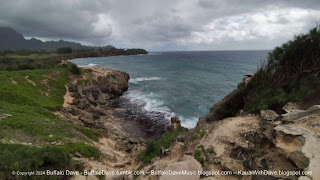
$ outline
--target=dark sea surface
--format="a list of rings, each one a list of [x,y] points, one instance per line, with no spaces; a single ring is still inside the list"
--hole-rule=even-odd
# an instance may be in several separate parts
[[[183,52],[152,52],[147,55],[127,56],[120,56],[96,58],[88,58],[71,60],[79,66],[97,66],[121,71],[129,73],[131,78],[129,82],[129,90],[120,98],[116,102],[119,106],[118,110],[128,113],[134,117],[147,117],[141,119],[147,119],[156,123],[168,124],[170,117],[175,116],[179,117],[184,127],[192,128],[196,125],[199,118],[206,115],[209,111],[210,107],[216,103],[236,88],[238,83],[242,81],[244,73],[254,73],[262,60],[266,59],[268,51],[185,51]]]

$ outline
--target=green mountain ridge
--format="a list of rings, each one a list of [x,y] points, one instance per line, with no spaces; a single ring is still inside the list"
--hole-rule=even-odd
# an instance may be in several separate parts
[[[9,27],[0,27],[0,50],[18,50],[20,49],[33,50],[37,49],[42,50],[52,51],[63,47],[70,47],[73,49],[88,49],[101,48],[106,50],[115,49],[115,47],[110,45],[105,46],[101,47],[85,46],[79,43],[66,41],[62,40],[56,41],[50,41],[44,42],[35,38],[27,39],[25,39],[23,35],[19,33],[15,30]]]

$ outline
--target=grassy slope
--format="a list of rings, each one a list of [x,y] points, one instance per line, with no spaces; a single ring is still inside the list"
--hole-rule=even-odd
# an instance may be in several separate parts
[[[15,54],[17,53],[11,53],[13,54],[8,54],[1,56],[0,57],[3,58],[7,58],[22,59],[42,59],[56,57],[60,55],[56,53],[52,53],[38,54],[34,53],[25,55]]]
[[[67,154],[81,153],[84,156],[98,158],[101,154],[97,148],[86,144],[84,141],[89,142],[93,140],[97,141],[97,137],[103,132],[100,130],[95,130],[83,127],[60,119],[54,113],[54,111],[61,109],[64,100],[63,97],[66,90],[64,85],[70,81],[70,67],[55,66],[49,69],[42,69],[15,71],[0,71],[0,114],[4,113],[13,115],[11,117],[0,120],[0,140],[4,143],[0,143],[0,148],[3,152],[0,156],[0,160],[1,164],[0,169],[5,174],[0,174],[0,178],[7,177],[11,177],[11,170],[19,170],[24,171],[36,165],[38,169],[42,169],[51,162],[46,162],[47,156],[36,152],[48,151],[52,151],[57,154],[62,154],[59,152],[63,152],[67,155],[62,157],[61,161],[69,162],[71,157]],[[11,142],[36,144],[43,148],[35,148],[31,146],[21,145],[15,145]],[[50,146],[51,142],[61,142],[62,146]],[[35,162],[28,164],[17,167],[13,164],[23,164],[26,162]],[[57,164],[52,164],[53,168],[58,168],[65,167]],[[22,150],[13,151],[9,150],[15,147]],[[17,156],[13,161],[6,157]],[[25,159],[18,157],[26,157]]]

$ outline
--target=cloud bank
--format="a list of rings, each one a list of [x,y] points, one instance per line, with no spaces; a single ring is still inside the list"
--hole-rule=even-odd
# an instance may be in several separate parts
[[[64,39],[83,43],[87,45],[104,45],[111,44],[123,48],[131,48],[138,47],[153,51],[172,50],[234,50],[257,49],[271,49],[291,39],[294,35],[306,32],[320,23],[320,2],[316,0],[286,0],[271,1],[259,0],[165,0],[158,1],[152,0],[76,0],[14,0],[10,1],[0,0],[0,26],[9,26],[28,37],[35,37],[47,40],[55,40]]]

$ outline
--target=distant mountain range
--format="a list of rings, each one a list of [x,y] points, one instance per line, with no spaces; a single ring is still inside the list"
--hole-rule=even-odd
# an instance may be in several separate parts
[[[17,32],[13,29],[9,27],[0,27],[0,51],[5,50],[20,50],[18,49],[35,50],[37,49],[42,50],[53,51],[59,48],[66,47],[70,47],[73,49],[94,49],[98,48],[107,49],[115,49],[115,47],[110,45],[104,46],[102,47],[84,46],[79,43],[71,42],[62,40],[56,41],[50,41],[44,42],[35,38],[27,39],[25,39],[23,35]]]

